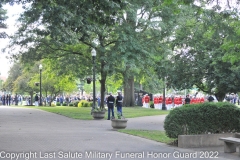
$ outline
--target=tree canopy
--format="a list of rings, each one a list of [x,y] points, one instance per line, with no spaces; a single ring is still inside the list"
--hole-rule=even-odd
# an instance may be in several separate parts
[[[237,14],[238,0],[234,6],[230,1],[226,0],[224,5],[216,0],[179,0],[175,1],[163,0],[146,1],[144,0],[87,0],[60,0],[56,1],[50,0],[42,1],[24,0],[7,0],[7,2],[14,3],[23,3],[26,9],[19,19],[21,26],[16,34],[11,37],[10,52],[13,58],[18,58],[24,63],[34,62],[43,59],[55,59],[54,65],[60,75],[67,72],[77,77],[82,78],[92,75],[92,64],[91,49],[97,50],[96,63],[97,72],[101,86],[101,98],[104,99],[106,88],[107,77],[113,76],[123,83],[127,105],[129,106],[133,105],[134,81],[147,84],[148,88],[151,86],[160,86],[155,84],[162,83],[158,80],[167,78],[167,86],[172,87],[179,90],[192,87],[194,84],[201,90],[207,93],[214,93],[221,99],[226,92],[237,92],[238,62],[234,61],[232,57],[236,55],[233,51],[238,52],[237,43],[238,35],[238,12]],[[13,51],[16,45],[22,47],[21,50]],[[226,61],[232,58],[232,63]],[[150,80],[155,77],[157,79]],[[151,81],[148,85],[147,81]]]
[[[3,6],[2,5],[4,4],[0,3],[0,29],[6,29],[7,27],[6,23],[5,25],[5,21],[7,18],[6,13],[8,12],[2,8]],[[8,35],[4,32],[0,32],[0,38],[6,38],[7,36]]]

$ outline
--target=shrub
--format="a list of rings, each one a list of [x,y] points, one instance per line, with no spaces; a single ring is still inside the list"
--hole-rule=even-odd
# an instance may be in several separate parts
[[[61,105],[60,102],[56,102],[56,106],[60,106]]]
[[[78,105],[79,101],[77,100],[70,102],[72,103],[74,107],[78,107]]]
[[[79,107],[82,107],[82,103],[83,104],[80,100],[77,106],[77,107],[81,108]]]
[[[91,101],[92,102],[88,102],[88,107],[92,107],[93,106],[93,102]],[[97,104],[98,103],[94,104],[97,105]]]
[[[92,102],[88,102],[87,100],[82,100],[78,103],[78,107],[91,107]]]
[[[216,103],[207,102],[200,104],[192,104],[184,105],[183,107],[179,107],[172,110],[170,112],[166,117],[164,123],[164,128],[168,137],[173,138],[178,138],[178,135],[183,135],[206,134],[223,133],[236,132],[240,132],[240,109],[233,104],[227,102],[223,103],[222,102]]]
[[[67,106],[67,103],[63,103],[63,106]]]
[[[70,103],[69,106],[74,106],[74,104],[72,103]]]
[[[153,101],[150,101],[149,104],[150,108],[154,108],[154,105]]]

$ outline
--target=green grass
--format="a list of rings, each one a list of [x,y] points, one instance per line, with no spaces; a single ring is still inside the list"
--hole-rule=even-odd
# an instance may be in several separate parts
[[[77,119],[85,120],[89,120],[93,119],[91,113],[90,115],[91,109],[92,108],[86,107],[79,108],[77,107],[59,106],[55,107],[38,107],[32,106],[34,107],[26,107],[29,108],[34,108],[39,109],[50,112],[65,116],[70,118]],[[125,118],[130,118],[146,116],[161,115],[165,115],[169,113],[169,111],[165,111],[153,109],[148,109],[140,107],[123,107],[123,114]],[[105,120],[107,117],[107,112],[105,115]],[[116,113],[116,107],[115,109],[115,115]]]
[[[84,107],[84,108],[73,107],[65,106],[58,106],[54,107],[26,107],[29,108],[34,108],[42,110],[53,113],[65,116],[71,118],[76,119],[87,120],[91,120],[93,119],[91,113],[90,115],[91,109],[91,108]]]
[[[174,139],[167,137],[167,136],[164,131],[150,130],[135,130],[125,129],[121,129],[123,130],[118,130],[119,132],[128,134],[136,136],[141,137],[152,140],[163,143],[169,144],[173,144],[176,139]]]
[[[123,114],[125,118],[131,118],[140,117],[147,116],[162,115],[166,115],[170,112],[168,111],[164,110],[166,111],[155,109],[148,109],[140,107],[123,107],[122,110],[123,110]],[[116,109],[115,107],[115,111],[116,113]]]

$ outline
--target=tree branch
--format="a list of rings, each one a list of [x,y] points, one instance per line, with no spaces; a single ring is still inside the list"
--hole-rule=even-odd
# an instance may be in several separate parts
[[[82,55],[83,55],[83,53],[77,52],[72,51],[60,48],[55,48],[50,45],[51,44],[46,43],[43,41],[41,41],[44,45],[50,48],[51,50],[58,51],[70,52],[71,54]]]

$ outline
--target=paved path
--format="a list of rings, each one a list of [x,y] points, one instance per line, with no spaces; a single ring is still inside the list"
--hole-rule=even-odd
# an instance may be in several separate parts
[[[206,153],[215,152],[218,160],[239,160],[237,153],[231,154],[227,154],[223,153],[223,147],[209,148],[186,149],[182,149],[146,139],[125,134],[112,130],[110,121],[104,120],[75,120],[59,115],[47,112],[41,110],[24,108],[0,106],[0,160],[51,160],[75,160],[79,159],[83,160],[93,160],[97,159],[106,160],[119,160],[160,159],[168,159],[172,160],[179,159],[209,159],[207,158],[200,158],[200,151],[206,151]],[[163,130],[163,121],[165,116],[150,116],[152,117],[131,118],[128,122],[128,129]],[[191,153],[193,158],[186,158]]]

